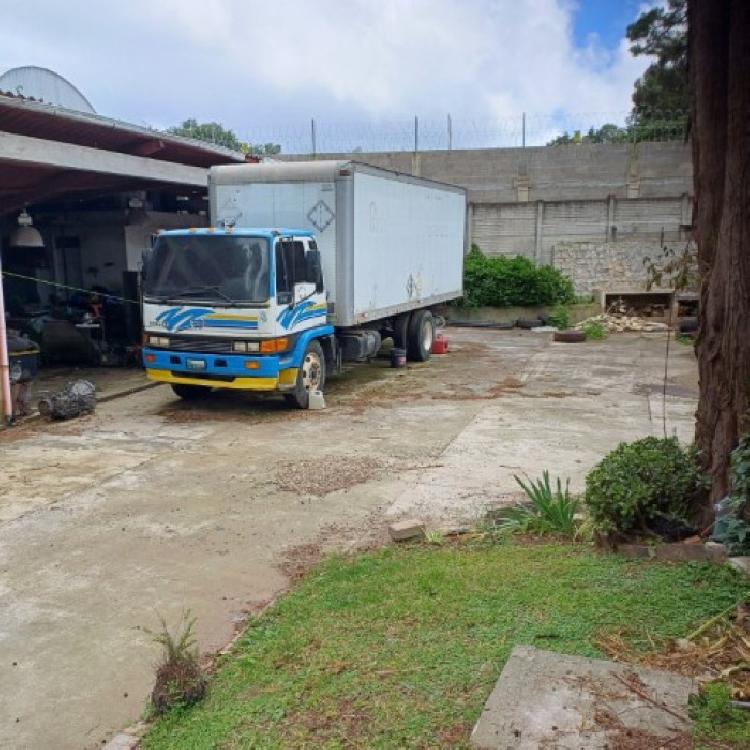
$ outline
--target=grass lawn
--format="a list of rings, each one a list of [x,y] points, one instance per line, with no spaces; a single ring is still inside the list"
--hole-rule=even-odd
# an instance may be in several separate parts
[[[459,546],[391,547],[351,559],[334,558],[325,562],[249,627],[232,652],[221,660],[204,701],[192,708],[176,710],[158,720],[143,740],[143,748],[432,747],[467,747],[469,733],[512,648],[520,643],[589,657],[600,655],[591,640],[601,630],[629,626],[636,644],[648,648],[650,637],[684,635],[697,623],[740,600],[750,589],[739,575],[725,567],[690,563],[677,565],[625,560],[577,546],[473,543]]]

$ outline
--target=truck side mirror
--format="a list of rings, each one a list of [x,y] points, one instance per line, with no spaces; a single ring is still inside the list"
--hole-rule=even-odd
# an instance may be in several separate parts
[[[321,259],[319,250],[315,249],[309,249],[305,255],[306,273],[306,281],[316,284],[316,292],[323,292],[323,283]]]

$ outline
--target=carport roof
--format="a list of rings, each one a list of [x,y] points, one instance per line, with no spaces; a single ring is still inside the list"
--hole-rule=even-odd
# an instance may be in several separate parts
[[[7,92],[0,92],[0,131],[55,141],[92,147],[112,151],[207,168],[214,165],[245,161],[243,154],[203,141],[167,134],[159,131],[94,114],[79,112],[14,95]]]
[[[193,188],[206,186],[206,169],[214,165],[244,162],[243,154],[205,142],[172,135],[93,114],[79,112],[0,92],[0,214],[15,212],[25,205],[83,192],[112,192],[151,188],[167,185]]]

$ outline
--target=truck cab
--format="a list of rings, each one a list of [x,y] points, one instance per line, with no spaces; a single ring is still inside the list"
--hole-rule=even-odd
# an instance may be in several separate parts
[[[337,365],[334,329],[328,322],[328,308],[320,257],[314,233],[306,230],[225,227],[162,231],[144,262],[143,299],[144,342],[143,361],[149,379],[169,383],[177,395],[187,400],[204,395],[213,388],[236,389],[284,393],[289,401],[301,408],[307,408],[310,390],[323,390],[327,359],[329,367]]]

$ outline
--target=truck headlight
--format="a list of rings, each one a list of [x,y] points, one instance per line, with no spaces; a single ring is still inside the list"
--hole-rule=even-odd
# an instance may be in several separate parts
[[[169,348],[170,342],[168,337],[150,336],[148,338],[148,344],[159,347],[165,348]]]
[[[247,352],[247,342],[241,341],[235,341],[232,345],[233,351],[238,352]]]

